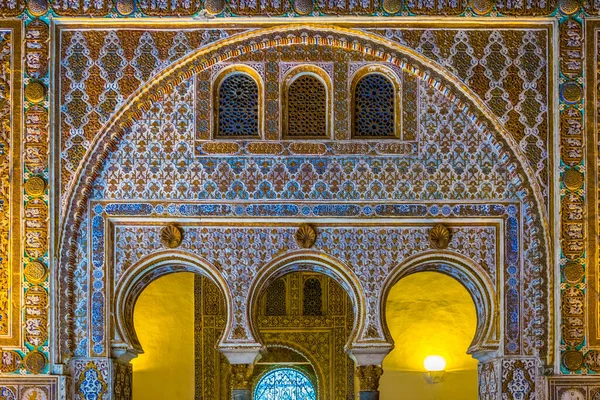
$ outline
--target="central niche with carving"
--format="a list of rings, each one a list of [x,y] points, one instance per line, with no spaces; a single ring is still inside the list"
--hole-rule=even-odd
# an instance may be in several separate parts
[[[305,374],[291,368],[280,368],[272,371],[263,376],[256,386],[254,397],[255,400],[316,400],[316,392],[314,386]]]

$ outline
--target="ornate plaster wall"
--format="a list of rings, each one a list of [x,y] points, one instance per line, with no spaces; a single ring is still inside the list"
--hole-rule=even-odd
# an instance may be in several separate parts
[[[372,61],[391,62],[443,93],[490,135],[499,161],[517,157],[507,165],[507,183],[523,185],[496,204],[487,197],[470,209],[462,208],[453,218],[486,218],[514,200],[518,228],[502,216],[508,231],[528,232],[516,242],[503,233],[506,254],[515,249],[523,275],[504,277],[500,284],[530,279],[507,295],[518,304],[517,292],[531,298],[517,318],[506,318],[502,326],[515,358],[481,364],[482,398],[495,397],[525,371],[540,370],[533,359],[519,359],[519,355],[534,356],[540,347],[546,374],[560,374],[536,389],[536,397],[561,396],[563,390],[579,391],[581,396],[595,396],[594,379],[569,377],[599,372],[598,349],[597,193],[597,37],[596,26],[600,5],[595,1],[408,1],[338,2],[295,0],[290,2],[187,1],[159,2],[139,0],[32,1],[0,1],[2,101],[2,117],[1,168],[1,291],[0,302],[3,387],[15,394],[15,376],[28,375],[17,386],[46,384],[47,373],[56,374],[63,390],[56,396],[79,395],[89,382],[82,375],[96,377],[93,387],[105,388],[94,396],[119,398],[121,392],[110,389],[128,371],[108,358],[111,329],[90,333],[91,326],[109,324],[112,298],[99,294],[88,298],[88,289],[102,285],[103,261],[111,262],[112,249],[100,258],[89,256],[91,248],[110,247],[112,237],[91,233],[107,218],[147,218],[149,214],[125,212],[92,216],[91,188],[109,153],[116,150],[124,133],[147,106],[193,75],[204,76],[214,62],[258,62],[239,56],[286,43],[289,37],[257,36],[244,42],[239,35],[278,25],[280,33],[296,22],[307,25],[337,23],[336,29],[322,28],[318,45],[335,43]],[[361,217],[419,218],[422,224],[447,217],[442,208],[457,199],[443,196],[424,213],[406,213],[407,208],[423,205],[425,190],[410,204],[391,204],[386,196],[358,212]],[[249,155],[264,145],[203,143],[202,128],[191,146],[199,156]],[[306,203],[306,198],[289,201],[299,210],[289,218],[338,217],[342,214]],[[271,143],[281,154],[306,157],[306,147]],[[152,217],[174,218],[166,209],[175,204],[170,196]],[[307,29],[294,40],[315,44],[314,30]],[[257,216],[258,205],[244,204],[244,212],[228,215]],[[409,156],[414,147],[402,143],[391,153]],[[270,140],[278,141],[275,120],[267,123]],[[220,58],[203,51],[232,39],[219,50]],[[344,139],[344,124],[336,125],[334,141]],[[339,148],[323,142],[326,155],[339,154]],[[369,146],[351,150],[352,155],[379,150]],[[279,214],[260,208],[261,217],[282,218]],[[206,217],[208,210],[195,204],[196,216]],[[428,15],[451,16],[443,21],[423,19]],[[534,337],[550,337],[545,349]],[[523,340],[511,336],[511,330],[525,332]],[[534,276],[541,267],[549,269],[542,279]],[[145,17],[174,17],[166,23]],[[267,22],[259,16],[287,16]],[[75,391],[65,390],[71,375]],[[153,189],[137,200],[149,201]],[[175,218],[191,218],[187,209]],[[241,15],[259,17],[252,19],[230,19]],[[344,14],[344,22],[327,17]],[[355,27],[350,36],[340,32]],[[428,180],[417,173],[416,182]],[[533,311],[548,307],[544,315]],[[432,180],[439,188],[444,179]],[[146,207],[132,202],[131,209]],[[275,98],[266,98],[277,109]],[[86,21],[62,19],[75,16]],[[195,21],[180,18],[195,16]]]

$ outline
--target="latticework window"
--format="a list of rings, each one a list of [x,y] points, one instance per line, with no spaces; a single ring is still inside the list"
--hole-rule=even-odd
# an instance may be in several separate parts
[[[287,126],[285,130],[286,136],[295,137],[318,137],[327,135],[327,94],[325,85],[316,77],[312,75],[306,74],[299,77],[292,82],[287,91]]]
[[[316,394],[315,387],[306,375],[292,368],[278,368],[264,375],[258,383],[254,392],[254,400],[316,400]]]
[[[224,137],[259,136],[259,91],[257,83],[251,76],[241,73],[234,73],[223,79],[218,89],[217,132],[217,136]]]
[[[370,137],[395,136],[395,91],[393,83],[384,75],[377,73],[373,73],[364,76],[357,83],[354,89],[354,136],[359,137]]]
[[[303,314],[310,316],[318,316],[322,315],[322,292],[321,281],[316,278],[309,278],[304,282],[303,293]]]
[[[285,283],[283,279],[278,279],[271,284],[267,289],[266,296],[266,316],[285,316],[287,312],[286,293],[286,287]]]

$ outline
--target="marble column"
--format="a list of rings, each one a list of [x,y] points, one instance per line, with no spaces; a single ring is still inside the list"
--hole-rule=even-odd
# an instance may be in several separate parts
[[[360,383],[359,400],[379,400],[379,382],[380,378],[383,373],[383,369],[378,365],[361,365],[356,367],[356,373]]]
[[[251,395],[251,378],[254,366],[254,364],[232,364],[231,367],[232,395],[232,400],[250,400],[252,396]]]

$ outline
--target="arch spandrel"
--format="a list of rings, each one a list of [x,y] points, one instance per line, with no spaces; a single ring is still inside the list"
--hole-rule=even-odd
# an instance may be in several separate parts
[[[64,215],[70,216],[63,222],[61,255],[63,266],[74,261],[75,253],[76,231],[86,211],[87,200],[95,187],[95,181],[102,173],[111,155],[116,152],[123,137],[134,133],[136,120],[143,120],[152,103],[159,102],[162,96],[171,92],[200,72],[221,61],[232,60],[244,54],[274,47],[278,48],[303,43],[351,52],[357,52],[366,57],[392,64],[419,77],[423,82],[427,82],[434,94],[448,102],[467,120],[474,131],[489,143],[489,153],[494,155],[504,169],[496,178],[506,186],[506,200],[522,202],[527,223],[535,227],[536,237],[522,239],[537,241],[540,251],[536,254],[530,254],[529,264],[545,265],[547,259],[546,234],[539,187],[526,178],[532,174],[519,149],[498,123],[486,114],[486,107],[452,76],[413,51],[382,39],[362,32],[330,27],[286,27],[282,30],[266,29],[226,40],[212,47],[200,50],[166,69],[147,85],[133,94],[129,102],[112,117],[94,141],[91,152],[87,155],[78,174],[76,187],[69,195]],[[375,212],[388,217],[405,215],[401,209],[390,204],[378,206]],[[366,327],[365,332],[372,328],[369,341],[385,343],[382,325],[378,322],[371,327]],[[542,276],[547,286],[541,290],[549,290],[551,276],[547,274]],[[378,316],[377,305],[367,305],[373,316]],[[62,299],[61,305],[67,315],[71,306]],[[547,325],[545,329],[550,331],[551,318],[546,314]],[[480,215],[491,214],[485,207],[481,207]],[[462,216],[468,216],[470,211],[465,209]],[[377,191],[372,190],[374,201]],[[529,248],[532,244],[526,242],[525,247]],[[396,155],[390,154],[388,158],[393,159]],[[431,156],[430,161],[435,162],[435,157]],[[252,163],[251,157],[245,162]],[[492,200],[482,197],[482,201]],[[235,198],[238,202],[245,199]]]

